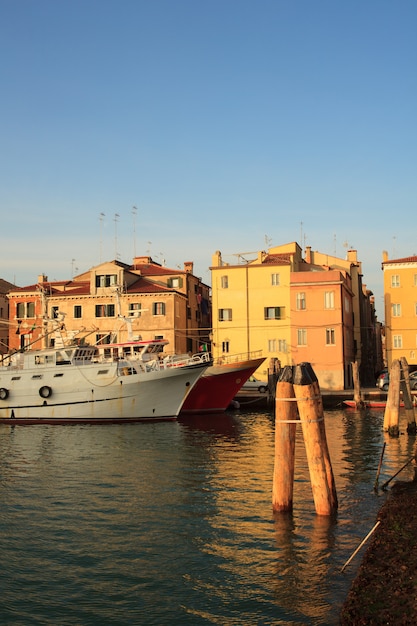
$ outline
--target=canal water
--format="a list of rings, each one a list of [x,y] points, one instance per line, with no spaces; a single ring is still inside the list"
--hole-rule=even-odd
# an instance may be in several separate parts
[[[339,500],[339,512],[334,520],[315,515],[301,430],[298,434],[293,513],[273,517],[271,504],[274,428],[273,413],[241,413],[189,418],[175,422],[98,426],[56,426],[0,427],[1,506],[0,511],[1,596],[0,623],[6,625],[208,625],[235,626],[337,624],[339,612],[363,555],[363,550],[342,573],[343,565],[371,529],[387,494],[373,492],[383,441],[387,441],[380,484],[392,476],[414,453],[415,439],[404,433],[394,440],[382,433],[382,412],[357,413],[349,409],[325,413],[327,435]],[[408,468],[398,477],[404,480],[412,478]]]

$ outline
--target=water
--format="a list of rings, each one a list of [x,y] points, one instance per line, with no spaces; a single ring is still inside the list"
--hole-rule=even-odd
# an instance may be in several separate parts
[[[188,418],[179,422],[128,425],[0,427],[1,506],[0,511],[1,596],[0,623],[6,625],[192,625],[253,626],[276,625],[337,624],[339,611],[361,559],[362,552],[342,574],[341,568],[372,527],[386,496],[373,490],[383,440],[387,441],[380,484],[393,475],[414,453],[414,438],[404,434],[392,440],[382,433],[382,413],[369,412],[362,416],[352,411],[326,412],[326,429],[339,500],[339,510],[335,521],[315,515],[301,431],[298,435],[293,514],[273,516],[271,507],[274,419],[270,413],[252,413]],[[398,478],[409,479],[412,471],[408,468]]]

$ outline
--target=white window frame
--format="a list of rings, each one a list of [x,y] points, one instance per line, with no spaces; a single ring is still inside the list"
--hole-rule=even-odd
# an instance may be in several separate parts
[[[396,288],[400,287],[400,276],[399,274],[395,274],[391,276],[391,286],[392,288]]]
[[[296,307],[297,311],[306,310],[306,296],[305,292],[297,292],[296,297]]]
[[[328,291],[324,292],[324,308],[327,309],[334,309],[335,307],[335,292],[333,291]]]
[[[271,276],[271,285],[274,286],[279,286],[280,284],[280,274],[278,273],[272,273]]]
[[[333,328],[326,328],[326,345],[329,346],[333,346],[336,344],[335,337],[335,329]]]
[[[307,329],[303,328],[299,328],[298,330],[297,328],[297,346],[307,346]]]

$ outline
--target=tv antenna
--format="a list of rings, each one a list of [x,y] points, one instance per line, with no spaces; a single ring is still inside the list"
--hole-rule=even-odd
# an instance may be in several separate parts
[[[138,210],[136,206],[133,206],[132,208],[133,222],[133,247],[134,257],[136,257],[136,218],[137,212]]]
[[[116,261],[118,257],[117,244],[117,224],[120,217],[121,216],[117,213],[114,214],[115,230],[115,257]]]
[[[102,239],[103,235],[103,223],[105,215],[102,211],[99,216],[100,226],[100,245],[99,254],[100,264],[102,261],[102,245],[103,243]]]

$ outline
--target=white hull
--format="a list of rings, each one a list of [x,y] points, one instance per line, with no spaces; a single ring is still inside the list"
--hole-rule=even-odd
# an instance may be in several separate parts
[[[119,363],[94,363],[77,366],[72,364],[52,367],[33,367],[22,369],[2,367],[0,371],[0,423],[23,423],[108,422],[134,421],[149,419],[176,419],[187,395],[206,368],[208,364],[200,364],[187,367],[132,373],[125,375]]]

